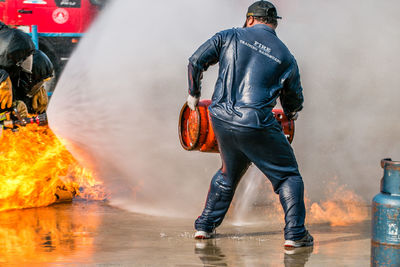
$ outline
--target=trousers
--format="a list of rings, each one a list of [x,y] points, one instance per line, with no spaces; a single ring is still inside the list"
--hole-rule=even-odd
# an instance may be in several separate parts
[[[204,231],[211,232],[221,224],[227,212],[234,195],[237,186],[245,172],[252,163],[269,179],[273,187],[274,192],[279,195],[280,202],[284,211],[285,217],[285,221],[284,234],[285,240],[299,240],[307,233],[304,224],[305,216],[304,193],[304,186],[302,178],[299,172],[297,162],[292,148],[282,131],[282,129],[278,122],[268,127],[261,129],[250,128],[232,125],[216,118],[212,117],[212,124],[218,143],[222,162],[222,166],[212,178],[204,209],[202,213],[195,222],[195,229]]]

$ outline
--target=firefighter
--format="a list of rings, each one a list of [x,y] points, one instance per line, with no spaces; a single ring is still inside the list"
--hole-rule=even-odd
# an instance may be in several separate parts
[[[39,50],[35,50],[33,54],[33,64],[31,73],[21,72],[18,83],[18,87],[17,93],[15,97],[16,99],[24,101],[28,107],[29,113],[33,113],[38,114],[43,113],[47,110],[48,98],[47,93],[44,87],[45,82],[53,78],[54,69],[52,63],[45,53]]]
[[[188,106],[194,111],[200,99],[202,73],[219,61],[219,76],[217,80],[209,109],[213,126],[219,146],[222,163],[222,167],[218,170],[212,179],[204,209],[195,222],[195,239],[206,239],[211,238],[215,228],[221,224],[232,200],[237,185],[251,163],[255,164],[271,182],[275,193],[278,194],[285,214],[284,247],[300,247],[313,245],[313,238],[304,227],[305,213],[303,180],[300,174],[294,153],[278,122],[274,118],[272,109],[276,104],[278,97],[286,115],[291,119],[297,119],[297,112],[302,109],[303,97],[298,67],[295,58],[277,36],[275,31],[279,17],[273,4],[266,1],[258,1],[249,6],[244,27],[231,29],[219,32],[207,41],[189,58],[188,73],[189,87]]]
[[[16,108],[22,117],[27,117],[27,108],[24,102],[15,98],[15,95],[19,94],[17,85],[21,73],[24,72],[30,73],[32,69],[32,64],[33,58],[32,54],[34,50],[34,45],[29,35],[19,30],[10,28],[4,24],[0,22],[0,111],[4,112],[7,109]]]

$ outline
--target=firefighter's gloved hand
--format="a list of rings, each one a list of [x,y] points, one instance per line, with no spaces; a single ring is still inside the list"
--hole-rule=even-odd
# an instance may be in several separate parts
[[[28,110],[26,105],[23,101],[19,100],[18,100],[13,103],[13,108],[15,108],[19,115],[23,118],[29,117],[28,116]]]
[[[187,99],[187,104],[191,110],[195,111],[198,104],[200,98],[198,97],[196,97],[189,95]]]
[[[12,96],[13,98],[12,89],[12,84],[9,76],[0,84],[0,100],[1,106],[0,104],[1,109],[10,108],[11,108],[12,104]]]
[[[297,120],[298,116],[298,113],[296,112],[290,112],[292,113],[288,113],[287,116],[289,120]]]
[[[47,106],[48,102],[48,98],[47,93],[44,87],[42,86],[38,91],[32,98],[32,108],[35,113],[42,113],[46,111]]]

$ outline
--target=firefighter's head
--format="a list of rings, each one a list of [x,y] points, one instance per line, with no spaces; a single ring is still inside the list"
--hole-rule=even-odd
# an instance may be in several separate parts
[[[0,30],[0,67],[7,69],[13,68],[17,66],[29,72],[31,71],[32,64],[32,58],[28,58],[33,52],[35,48],[30,36],[27,34],[17,29],[13,29],[8,27],[2,27]]]
[[[258,1],[250,5],[246,14],[246,19],[245,23],[243,27],[245,28],[247,27],[251,27],[257,24],[264,24],[268,25],[274,29],[276,29],[276,28],[278,24],[278,19],[281,19],[281,17],[277,15],[277,11],[274,5],[271,3],[267,1]]]
[[[33,62],[32,69],[31,73],[26,72],[22,72],[20,75],[19,85],[23,88],[25,92],[28,97],[32,97],[40,88],[46,81],[52,78],[54,69],[53,65],[48,57],[43,52],[39,50],[35,50],[33,57]]]

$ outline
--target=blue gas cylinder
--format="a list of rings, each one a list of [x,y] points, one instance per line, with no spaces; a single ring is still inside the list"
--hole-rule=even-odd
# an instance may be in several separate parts
[[[389,158],[381,160],[381,165],[384,170],[384,174],[381,183],[380,193],[373,198],[372,209],[372,231],[371,254],[371,266],[400,266],[400,161],[393,161]]]

